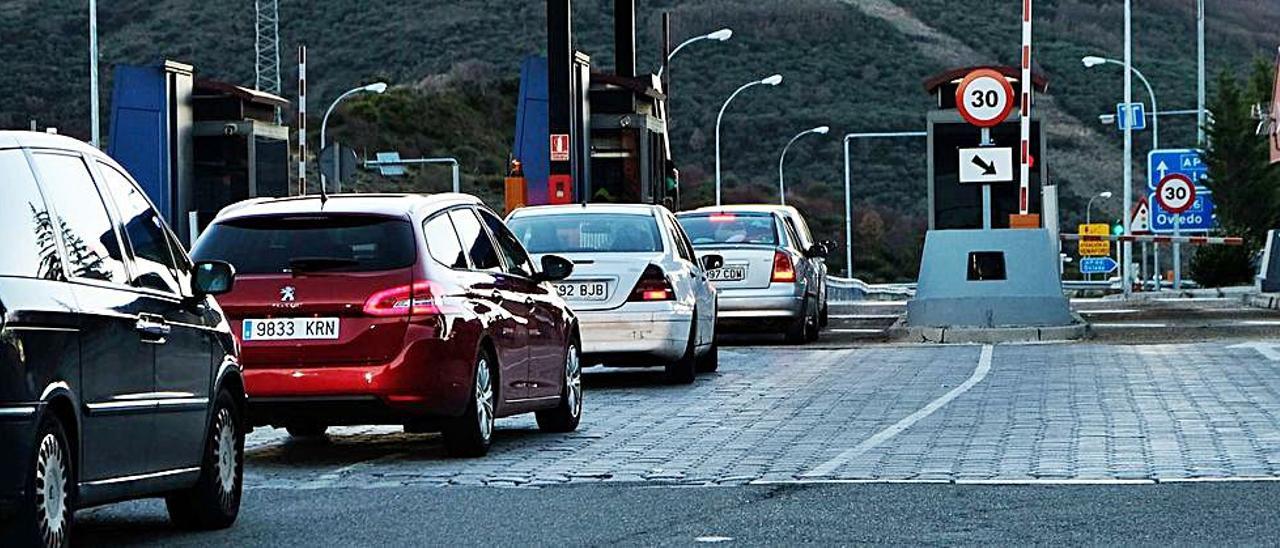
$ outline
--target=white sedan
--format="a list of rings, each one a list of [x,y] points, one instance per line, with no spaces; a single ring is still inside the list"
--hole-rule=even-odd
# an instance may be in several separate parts
[[[669,381],[691,383],[697,372],[715,371],[719,363],[715,329],[718,302],[716,290],[707,277],[707,272],[721,267],[724,260],[714,255],[698,258],[687,235],[669,211],[661,206],[621,204],[593,204],[531,207],[516,210],[506,219],[509,227],[537,261],[542,255],[553,254],[570,259],[575,265],[571,278],[555,283],[556,290],[579,316],[585,365],[636,366],[664,365]]]

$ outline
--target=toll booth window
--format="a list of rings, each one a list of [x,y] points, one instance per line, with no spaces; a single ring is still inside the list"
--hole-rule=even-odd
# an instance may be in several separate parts
[[[1001,281],[1006,280],[1006,271],[1005,256],[1003,252],[970,252],[968,262],[968,272],[967,277],[968,281]]]

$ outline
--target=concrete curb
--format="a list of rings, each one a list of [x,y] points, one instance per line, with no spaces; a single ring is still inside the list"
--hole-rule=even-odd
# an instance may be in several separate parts
[[[1089,333],[1089,326],[1079,315],[1073,312],[1074,323],[1066,326],[1036,327],[998,327],[992,328],[970,327],[910,327],[905,324],[905,319],[901,319],[888,330],[889,335],[894,339],[905,342],[929,344],[987,344],[1072,341],[1085,339]]]
[[[1280,310],[1280,294],[1270,293],[1264,293],[1262,294],[1251,294],[1244,297],[1244,301],[1246,305],[1255,308]]]

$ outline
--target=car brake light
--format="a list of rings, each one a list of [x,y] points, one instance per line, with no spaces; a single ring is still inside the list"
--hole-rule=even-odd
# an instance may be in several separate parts
[[[709,221],[713,223],[718,223],[731,222],[735,220],[736,216],[730,213],[723,213],[719,214],[713,214],[709,216]]]
[[[380,317],[413,316],[435,315],[441,313],[436,305],[429,282],[419,282],[412,285],[403,286],[377,292],[372,295],[366,300],[363,310],[366,315]]]
[[[782,251],[776,251],[773,263],[772,282],[796,282],[796,274],[792,260],[789,254]]]
[[[629,302],[648,302],[674,300],[674,291],[669,281],[659,266],[650,264],[645,270],[628,298]]]

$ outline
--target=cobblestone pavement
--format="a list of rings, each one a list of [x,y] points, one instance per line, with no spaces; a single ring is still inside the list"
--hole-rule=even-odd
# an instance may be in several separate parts
[[[1033,481],[1038,480],[1178,480],[1200,478],[1280,478],[1280,361],[1280,353],[1266,345],[1260,350],[1239,341],[1182,345],[1035,345],[991,347],[987,372],[981,366],[983,346],[875,346],[855,349],[739,348],[721,350],[721,372],[700,377],[693,386],[663,386],[660,371],[588,369],[586,406],[580,431],[568,435],[539,433],[531,416],[500,420],[492,453],[484,459],[447,459],[436,435],[406,435],[398,427],[331,428],[329,441],[295,443],[280,430],[260,429],[249,436],[247,489],[371,488],[412,485],[540,486],[586,482],[614,482],[695,485],[847,480]]]

